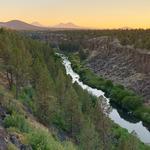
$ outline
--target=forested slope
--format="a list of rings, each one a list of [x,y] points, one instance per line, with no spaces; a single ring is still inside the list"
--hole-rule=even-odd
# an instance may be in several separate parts
[[[118,150],[122,149],[135,150],[149,149],[149,147],[140,142],[136,137],[114,124],[103,112],[105,105],[102,105],[100,100],[90,95],[76,84],[72,84],[70,77],[66,76],[64,68],[61,63],[61,59],[57,56],[55,54],[53,50],[48,43],[43,43],[26,38],[13,31],[8,31],[0,28],[0,82],[1,86],[0,91],[0,128],[1,126],[0,134],[2,138],[0,145],[4,150],[8,148],[11,149],[22,149],[22,147],[27,150],[38,150],[36,149],[45,150],[59,150],[63,149],[68,150],[74,149],[89,150],[101,150],[99,149],[108,150]]]

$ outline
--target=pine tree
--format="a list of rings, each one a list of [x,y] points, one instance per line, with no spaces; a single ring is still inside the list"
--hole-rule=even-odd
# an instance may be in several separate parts
[[[5,32],[1,32],[3,33],[0,37],[0,58],[2,59],[3,63],[2,68],[6,71],[6,75],[8,82],[9,89],[12,89],[13,81],[13,75],[12,70],[13,72],[12,68],[13,69],[11,62],[12,58],[12,53],[11,44],[12,46],[10,39],[7,37],[9,36],[3,35]]]
[[[56,90],[58,99],[60,106],[61,106],[63,102],[65,97],[65,93],[67,92],[66,84],[64,83],[66,83],[66,79],[64,73],[62,69],[60,69],[59,68],[58,73],[56,80]]]
[[[19,40],[16,42],[20,42],[21,43],[17,46],[19,47],[14,47],[13,50],[12,64],[13,66],[13,73],[15,78],[16,92],[16,98],[18,98],[19,91],[21,86],[24,86],[24,84],[28,84],[27,82],[29,81],[30,77],[30,72],[31,62],[31,58],[30,53],[26,49],[23,42]]]
[[[52,80],[48,71],[46,65],[45,65],[37,58],[34,64],[34,68],[33,77],[35,81],[35,87],[37,95],[36,100],[37,111],[37,115],[42,122],[46,124],[47,124],[51,123],[55,114],[57,110],[57,100],[54,93],[54,85],[53,80]]]
[[[96,129],[98,132],[101,138],[103,147],[104,150],[109,150],[111,147],[111,136],[110,136],[111,134],[110,127],[111,129],[110,125],[111,125],[110,121],[109,121],[107,116],[108,114],[107,109],[108,111],[108,107],[106,103],[104,102],[105,100],[104,101],[102,96],[101,98],[99,98],[95,106],[95,109],[93,109],[94,111],[93,110],[93,115],[92,115],[94,120]]]
[[[73,85],[70,85],[67,87],[68,91],[66,91],[65,99],[64,104],[65,117],[66,122],[69,129],[69,130],[71,137],[76,137],[74,136],[78,134],[80,130],[82,117],[81,108],[79,104],[80,104],[78,100],[78,97],[75,91],[72,86]]]
[[[94,125],[93,124],[90,120],[91,119],[86,119],[88,120],[84,120],[83,125],[81,129],[81,132],[79,137],[80,141],[79,139],[80,143],[80,146],[82,150],[101,150],[101,146],[99,136],[95,129]]]

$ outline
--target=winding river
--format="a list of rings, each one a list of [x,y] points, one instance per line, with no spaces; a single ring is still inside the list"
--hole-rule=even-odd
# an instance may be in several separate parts
[[[132,131],[136,132],[137,135],[140,140],[145,143],[150,144],[150,132],[142,123],[142,121],[136,123],[132,123],[126,120],[121,117],[116,109],[112,107],[110,112],[109,114],[109,118],[122,127],[128,130],[129,133],[134,132]],[[78,80],[80,79],[80,76],[72,70],[71,63],[65,55],[57,53],[62,59],[63,61],[63,65],[64,65],[66,70],[66,74],[71,76],[73,84],[75,82],[76,82],[85,90],[86,90],[91,94],[97,97],[101,97],[100,96],[104,98],[108,106],[111,107],[109,102],[109,98],[106,98],[103,91],[92,88],[87,85],[85,85],[82,81]]]

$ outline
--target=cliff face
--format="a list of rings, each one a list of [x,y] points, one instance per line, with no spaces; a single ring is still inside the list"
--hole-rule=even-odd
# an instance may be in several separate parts
[[[89,53],[88,65],[93,71],[100,75],[104,76],[105,78],[113,80],[115,83],[119,83],[133,90],[137,93],[143,96],[146,103],[150,103],[150,51],[140,49],[136,49],[131,46],[122,46],[118,40],[116,39],[111,39],[107,37],[101,37],[97,38],[94,38],[89,40],[87,46],[87,50],[88,48],[90,55]]]

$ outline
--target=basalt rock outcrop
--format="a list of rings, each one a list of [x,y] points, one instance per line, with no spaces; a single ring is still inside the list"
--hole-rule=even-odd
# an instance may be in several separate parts
[[[12,134],[8,133],[5,127],[4,126],[4,120],[7,115],[9,115],[5,108],[2,107],[0,103],[0,150],[5,150],[12,149],[14,148],[10,148],[11,143],[12,144],[14,145],[16,149],[21,150],[32,150],[32,147],[29,145],[22,144],[20,140],[18,135],[16,134]],[[0,98],[1,100],[1,96]]]
[[[110,79],[116,83],[122,84],[126,87],[133,90],[138,94],[143,96],[146,104],[150,105],[150,51],[142,49],[135,49],[134,46],[122,46],[118,40],[116,39],[110,38],[105,36],[105,37],[94,38],[89,40],[87,46],[88,52],[89,50],[88,66],[96,73],[108,79]]]

